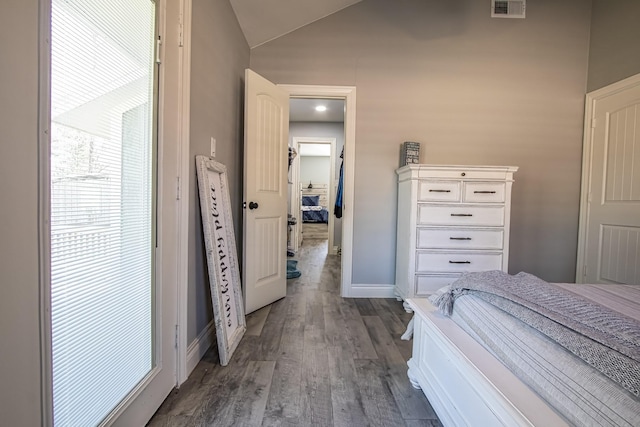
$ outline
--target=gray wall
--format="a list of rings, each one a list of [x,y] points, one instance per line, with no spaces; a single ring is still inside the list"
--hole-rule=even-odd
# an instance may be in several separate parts
[[[575,273],[581,160],[583,109],[587,68],[591,1],[579,0],[539,0],[528,4],[526,19],[490,19],[488,2],[471,0],[448,2],[437,0],[366,0],[251,51],[251,68],[277,83],[357,86],[357,109],[355,174],[353,284],[390,284],[394,282],[397,187],[395,171],[398,165],[399,145],[404,141],[422,141],[422,162],[440,164],[490,164],[519,166],[513,191],[513,201],[510,272],[527,271],[551,281],[574,281]]]
[[[193,0],[192,38],[190,156],[192,160],[190,175],[189,256],[188,314],[187,336],[190,344],[213,318],[203,239],[195,166],[195,155],[210,155],[210,140],[213,136],[217,140],[216,160],[226,165],[239,260],[242,252],[242,172],[244,71],[249,65],[249,48],[228,0]]]
[[[2,296],[0,300],[0,335],[2,342],[0,349],[0,376],[4,384],[0,389],[0,423],[9,426],[40,426],[41,413],[40,400],[41,385],[40,366],[38,213],[38,48],[38,0],[7,0],[0,3],[0,102],[0,196],[3,201],[0,217],[1,254],[0,259],[0,281]]]
[[[300,182],[308,186],[308,183],[326,184],[328,187],[330,178],[330,156],[300,156]]]
[[[593,0],[590,48],[587,91],[592,91],[633,75],[640,73],[640,55],[639,51],[640,33],[640,0]]]

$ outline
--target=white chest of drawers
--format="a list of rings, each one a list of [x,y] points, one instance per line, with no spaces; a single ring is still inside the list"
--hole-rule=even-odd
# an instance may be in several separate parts
[[[457,279],[465,271],[501,270],[507,271],[510,217],[511,189],[517,167],[499,166],[407,165],[397,170],[399,183],[398,202],[395,293],[402,300],[419,296],[426,296]]]

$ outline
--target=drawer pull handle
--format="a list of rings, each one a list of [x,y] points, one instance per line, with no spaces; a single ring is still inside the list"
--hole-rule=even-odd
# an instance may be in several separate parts
[[[434,189],[430,189],[429,192],[447,193],[449,193],[451,192],[451,190],[444,190]]]
[[[474,194],[494,194],[497,192],[495,191],[474,191]]]
[[[450,237],[450,240],[458,240],[469,241],[473,239],[469,237],[468,237]]]
[[[471,217],[474,215],[472,214],[458,214],[452,213],[451,216],[454,217]]]
[[[449,263],[452,264],[471,264],[471,262],[469,261],[451,261],[450,259]]]

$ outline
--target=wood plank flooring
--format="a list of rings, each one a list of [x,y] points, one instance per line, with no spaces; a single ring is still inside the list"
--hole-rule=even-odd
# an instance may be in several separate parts
[[[307,223],[303,222],[302,225],[303,239],[328,239],[328,223]]]
[[[288,280],[286,297],[247,316],[248,330],[227,367],[220,367],[215,343],[181,388],[172,392],[148,424],[153,427],[212,426],[442,426],[433,410],[421,391],[411,388],[406,373],[406,362],[411,354],[411,342],[399,339],[411,317],[395,299],[346,299],[339,296],[339,257],[327,255],[327,240],[305,239],[297,258],[302,277]]]

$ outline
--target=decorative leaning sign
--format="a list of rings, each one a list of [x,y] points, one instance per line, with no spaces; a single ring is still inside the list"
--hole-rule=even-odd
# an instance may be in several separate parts
[[[226,171],[226,167],[222,164],[203,156],[196,156],[196,164],[203,229],[207,257],[207,261],[219,356],[221,365],[226,366],[246,331],[246,324],[243,306],[234,230],[231,213]]]

